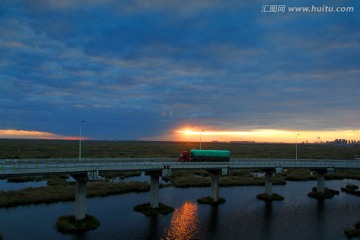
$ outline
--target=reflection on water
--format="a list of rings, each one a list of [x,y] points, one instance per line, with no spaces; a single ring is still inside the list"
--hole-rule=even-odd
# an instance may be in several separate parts
[[[86,233],[75,233],[77,234],[73,234],[72,239],[73,240],[86,240]]]
[[[62,215],[74,212],[74,202],[67,202],[22,206],[11,208],[0,208],[0,233],[4,239],[30,239],[73,240],[107,240],[128,239],[137,240],[152,239],[156,240],[195,239],[201,240],[214,239],[269,240],[346,240],[343,229],[351,228],[359,220],[360,212],[360,204],[359,197],[347,194],[342,192],[333,198],[320,201],[310,198],[306,194],[314,185],[314,180],[305,182],[289,182],[285,185],[274,186],[274,191],[285,197],[285,201],[268,203],[256,200],[256,195],[264,190],[262,186],[221,188],[221,194],[227,200],[225,204],[217,206],[198,205],[193,198],[204,196],[210,192],[211,188],[189,188],[185,189],[173,188],[162,188],[160,192],[160,199],[165,200],[166,204],[172,206],[177,206],[175,212],[166,216],[147,217],[132,210],[135,203],[140,203],[147,199],[149,193],[133,193],[116,195],[102,198],[87,198],[87,207],[89,214],[96,216],[101,222],[101,226],[94,231],[90,231],[85,234],[69,235],[59,233],[54,226],[57,218]],[[333,189],[339,189],[349,183],[360,185],[360,180],[335,180],[326,182],[326,186]]]
[[[270,200],[269,202],[265,202],[263,216],[262,226],[262,230],[265,236],[272,236],[272,231],[273,227],[272,225],[273,221],[272,216],[273,215],[272,211],[273,211],[272,203]],[[259,215],[260,217],[262,216],[260,215]]]
[[[146,235],[147,235],[147,238],[145,239],[159,239],[158,234],[159,225],[159,221],[158,216],[154,216],[149,219],[149,229]]]
[[[212,232],[216,232],[217,230],[218,224],[219,226],[218,220],[219,210],[219,206],[217,205],[211,205],[210,214],[209,231]]]
[[[190,239],[194,239],[199,230],[198,221],[198,209],[197,205],[191,202],[187,201],[186,200],[180,208],[175,210],[172,217],[170,224],[167,230],[165,239],[169,240],[178,239],[186,240]]]

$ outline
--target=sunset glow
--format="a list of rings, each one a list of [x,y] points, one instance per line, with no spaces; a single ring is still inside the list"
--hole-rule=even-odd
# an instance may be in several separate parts
[[[200,141],[200,135],[203,142],[220,141],[227,142],[231,141],[242,142],[272,142],[293,143],[297,141],[299,143],[323,143],[329,141],[333,141],[336,139],[342,139],[360,141],[360,130],[342,130],[320,131],[299,131],[291,130],[269,129],[256,129],[244,131],[217,130],[211,129],[213,130],[208,130],[200,128],[184,128],[182,129],[176,130],[167,135],[153,136],[151,138],[142,140],[169,141],[184,141],[195,142]],[[0,138],[19,139],[45,139],[56,140],[54,139],[63,140],[79,140],[79,136],[66,136],[52,133],[33,130],[34,131],[25,130],[5,129],[0,131]],[[87,140],[87,137],[82,137],[82,140]]]
[[[33,130],[34,131],[24,130],[7,129],[1,130],[0,128],[0,138],[19,139],[45,139],[56,140],[54,139],[63,140],[79,140],[79,137],[73,136],[65,136],[57,134],[46,132],[37,131]],[[82,140],[85,140],[87,138],[82,137]]]
[[[267,129],[257,129],[245,131],[223,131],[195,129],[184,128],[186,129],[176,130],[176,139],[184,141],[199,141],[201,135],[202,141],[244,141],[267,142],[279,142],[290,143],[298,141],[298,142],[311,143],[320,143],[328,141],[334,141],[335,139],[360,140],[360,130],[342,130],[320,131],[308,131],[310,130],[302,131],[289,130]]]

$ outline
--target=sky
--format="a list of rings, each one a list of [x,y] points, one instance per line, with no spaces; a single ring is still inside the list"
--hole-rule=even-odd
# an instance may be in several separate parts
[[[360,0],[339,1],[335,0],[283,0],[279,1],[263,0],[250,1],[192,0],[123,0],[31,0],[0,0],[0,138],[76,139],[80,137],[95,140],[164,140],[201,141],[270,141],[283,142],[329,140],[340,138],[360,140]],[[291,12],[291,7],[307,7],[318,9],[311,12]],[[338,7],[342,7],[339,11],[329,12]],[[341,11],[350,6],[349,12]]]

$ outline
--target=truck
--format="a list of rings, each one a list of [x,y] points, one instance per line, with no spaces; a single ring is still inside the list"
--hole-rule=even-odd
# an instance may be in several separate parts
[[[180,153],[179,157],[179,161],[182,162],[197,162],[201,161],[216,162],[228,162],[230,159],[230,151],[228,150],[205,150],[191,149],[190,151],[186,150],[184,150]]]

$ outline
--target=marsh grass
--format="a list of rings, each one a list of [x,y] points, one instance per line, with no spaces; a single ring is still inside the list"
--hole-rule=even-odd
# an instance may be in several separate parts
[[[214,201],[214,199],[212,197],[208,196],[207,197],[203,197],[199,199],[197,199],[197,201],[200,205],[201,204],[218,205],[226,202],[225,198],[219,197],[217,201]]]
[[[341,188],[341,191],[357,196],[360,196],[360,191],[357,189],[360,188],[356,185],[352,184],[347,184],[345,188]]]
[[[166,178],[169,181],[176,187],[182,188],[191,187],[206,187],[211,185],[211,181],[209,175],[210,174],[199,174],[199,171],[179,170],[174,171],[172,175]],[[240,171],[236,170],[237,172],[228,176],[221,176],[219,179],[219,186],[243,186],[260,185],[264,185],[264,177],[256,177],[248,171]],[[283,185],[287,183],[283,176],[277,175],[273,177],[272,181],[274,185]]]
[[[141,213],[147,216],[155,216],[159,214],[163,214],[166,215],[173,212],[174,210],[174,208],[161,203],[159,203],[159,207],[157,208],[152,208],[150,205],[150,203],[143,203],[145,204],[141,204],[134,207],[134,211],[140,212]]]
[[[311,171],[307,169],[289,169],[291,170],[287,170],[283,175],[284,176],[286,180],[293,181],[303,181],[312,180],[316,180],[316,176],[315,175],[311,175]]]
[[[77,233],[81,233],[87,231],[93,230],[99,227],[100,226],[100,222],[94,217],[90,215],[86,214],[85,218],[82,220],[76,220],[74,215],[61,216],[57,219],[56,226],[59,232],[70,234]]]
[[[284,200],[284,197],[276,193],[271,194],[273,195],[269,195],[266,193],[262,193],[257,195],[257,199],[262,200],[269,202],[274,201],[280,201]]]
[[[339,191],[327,188],[325,188],[325,192],[324,193],[318,192],[316,187],[313,187],[311,193],[310,191],[307,195],[312,198],[321,199],[326,199],[334,197],[335,195],[339,195]]]
[[[352,170],[348,169],[350,170],[336,170],[335,173],[331,174],[327,174],[325,175],[325,179],[330,180],[339,180],[348,178],[353,179],[360,180],[360,170],[355,170],[357,169]]]
[[[34,188],[28,188],[20,190],[12,191],[4,191],[0,193],[0,207],[12,207],[22,205],[37,204],[48,203],[52,203],[62,201],[74,201],[75,195],[75,183],[70,183],[66,185],[61,184],[59,185],[42,187]],[[150,190],[150,185],[146,182],[113,183],[111,182],[102,182],[88,182],[86,191],[87,197],[91,197],[106,196],[116,194],[121,194],[131,192],[145,192]]]
[[[19,177],[7,177],[7,182],[17,183],[32,182],[37,182],[42,181],[47,179],[41,176],[21,176]]]

